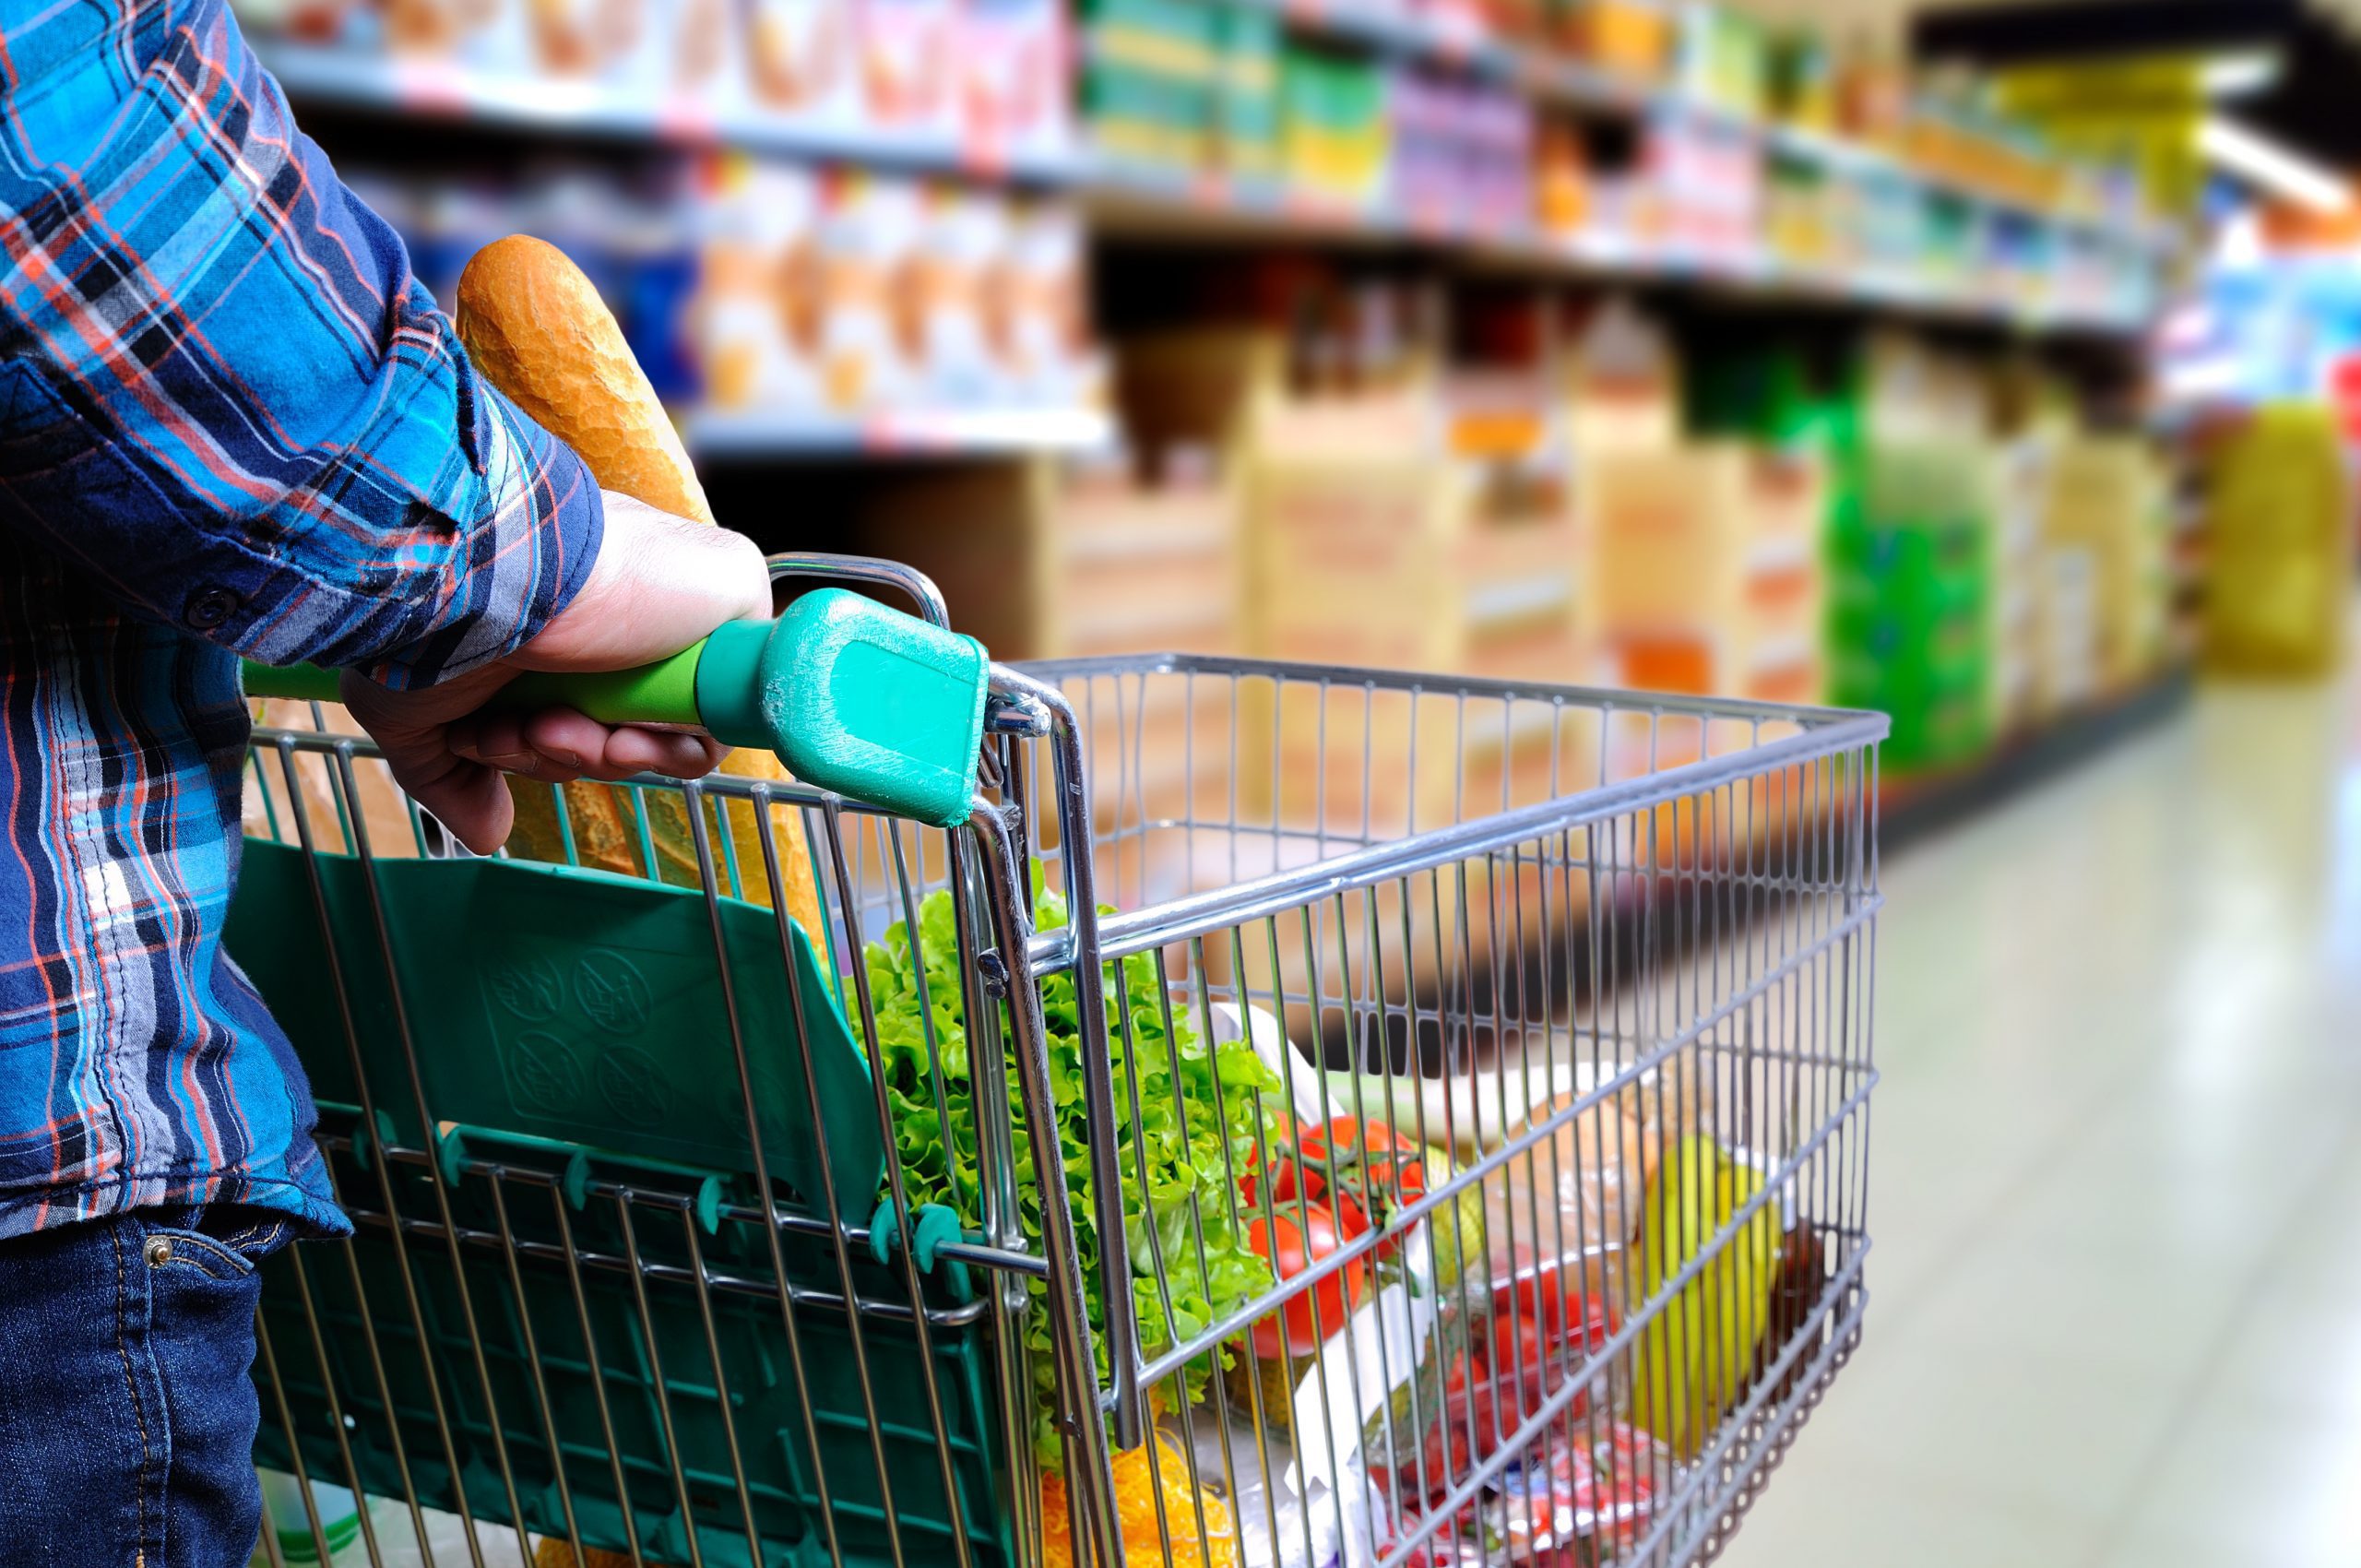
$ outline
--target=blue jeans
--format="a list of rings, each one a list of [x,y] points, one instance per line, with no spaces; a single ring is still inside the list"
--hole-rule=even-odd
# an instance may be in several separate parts
[[[267,1210],[219,1207],[206,1213],[148,1211],[68,1226],[0,1242],[0,1563],[12,1568],[243,1568],[257,1539],[261,1503],[252,1455],[259,1415],[252,1379],[259,1259],[291,1237],[290,1223]]]

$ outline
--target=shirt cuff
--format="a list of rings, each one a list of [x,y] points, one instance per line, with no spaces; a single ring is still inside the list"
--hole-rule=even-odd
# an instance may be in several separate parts
[[[476,416],[458,439],[473,439],[482,465],[476,517],[456,519],[466,540],[466,564],[432,629],[384,656],[355,666],[369,679],[396,689],[429,686],[507,657],[531,641],[575,600],[588,579],[603,540],[603,502],[599,486],[579,456],[536,423],[505,397],[475,377]]]

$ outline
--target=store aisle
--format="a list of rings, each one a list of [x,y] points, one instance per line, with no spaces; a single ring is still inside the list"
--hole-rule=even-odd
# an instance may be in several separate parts
[[[1866,1342],[1724,1561],[1733,1568],[1941,1568],[1957,1563],[2110,1568],[2320,1568],[2361,1562],[2361,681],[2343,690],[2207,689],[2190,717],[2005,810],[1888,861],[1877,1053],[1885,1076],[1873,1111],[1871,1304]]]

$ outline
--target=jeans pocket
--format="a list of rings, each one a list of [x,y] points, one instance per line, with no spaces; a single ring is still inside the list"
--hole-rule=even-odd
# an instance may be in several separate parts
[[[263,1210],[238,1207],[207,1210],[189,1226],[148,1222],[141,1254],[153,1270],[195,1269],[218,1279],[242,1279],[254,1276],[262,1260],[285,1244],[292,1233],[287,1221]]]
[[[242,1279],[253,1275],[258,1264],[237,1249],[198,1230],[150,1223],[146,1228],[141,1254],[148,1267],[160,1277],[194,1271],[219,1279]]]

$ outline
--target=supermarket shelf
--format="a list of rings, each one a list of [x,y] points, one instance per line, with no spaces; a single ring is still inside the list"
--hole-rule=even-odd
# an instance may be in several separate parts
[[[588,81],[567,81],[476,69],[454,63],[265,39],[255,41],[255,52],[291,100],[328,107],[496,125],[514,129],[694,147],[721,147],[813,160],[1054,185],[1071,181],[1078,168],[1072,157],[1001,157],[992,149],[938,136],[896,136],[872,130],[818,125],[756,113],[722,113],[694,97],[653,101],[646,94]]]
[[[1079,155],[1010,157],[950,138],[819,125],[753,113],[721,113],[694,97],[652,101],[643,93],[589,81],[570,82],[475,69],[458,64],[264,38],[255,50],[292,99],[345,108],[675,145],[731,147],[749,151],[1035,184],[1064,184],[1084,176],[1087,161]],[[2127,239],[2159,256],[2178,248],[2182,238],[2168,227],[2061,213],[1919,171],[1884,149],[1805,128],[1755,121],[1663,88],[1628,81],[1584,64],[1501,44],[1469,27],[1315,0],[1264,0],[1297,29],[1411,57],[1465,66],[1507,80],[1540,101],[1628,116],[1655,112],[1697,115],[1762,138],[1766,149],[1842,172],[1908,181],[1936,194],[2118,244]]]
[[[2190,668],[2175,668],[2140,689],[2060,719],[2038,733],[2006,745],[1991,756],[1965,769],[1914,779],[1888,781],[1881,790],[1880,842],[1886,850],[1994,809],[2025,790],[2057,778],[2129,739],[2141,735],[2185,712],[2193,695],[2196,679]]]
[[[1884,148],[1833,134],[1752,117],[1659,84],[1636,81],[1573,58],[1537,52],[1496,39],[1470,19],[1382,12],[1363,0],[1260,0],[1299,34],[1351,43],[1401,57],[1466,69],[1512,84],[1538,102],[1595,113],[1632,116],[1653,113],[1683,115],[1751,136],[1772,152],[1842,173],[1905,181],[1939,196],[2118,243],[2128,238],[2153,253],[2168,254],[2181,246],[2183,237],[2168,224],[2130,224],[2118,219],[2066,212],[1922,170]]]
[[[1113,440],[1112,421],[1104,411],[1084,409],[1008,409],[906,412],[846,418],[809,417],[783,418],[775,414],[702,411],[691,414],[683,422],[684,442],[700,461],[754,461],[787,458],[894,455],[954,457],[1086,453],[1109,447]]]
[[[1444,220],[1293,193],[1268,183],[1144,169],[1101,160],[1080,184],[1095,229],[1103,233],[1157,242],[1190,239],[1242,243],[1278,240],[1376,246],[1411,245],[1448,249],[1488,269],[1676,283],[1707,291],[1856,306],[1935,320],[1998,327],[2030,333],[2126,337],[2145,334],[2149,313],[2043,304],[1992,297],[1988,289],[1953,286],[1844,268],[1790,264],[1758,249],[1710,249],[1643,244],[1608,233],[1553,235],[1532,230],[1483,231]]]

